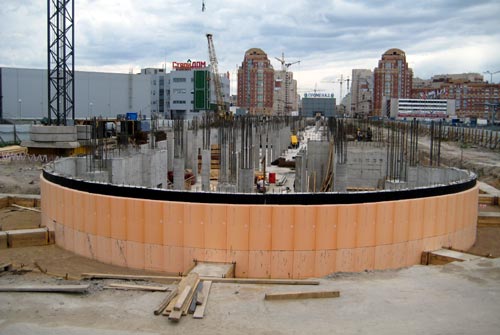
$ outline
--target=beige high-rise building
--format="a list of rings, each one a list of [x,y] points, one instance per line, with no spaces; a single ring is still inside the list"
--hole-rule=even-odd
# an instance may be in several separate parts
[[[373,86],[373,72],[368,69],[353,69],[352,72],[351,100],[349,116],[357,118],[363,118],[367,116],[372,114]]]
[[[281,71],[275,71],[275,77],[274,75],[275,82],[274,95],[273,108],[274,114],[279,115],[289,115],[293,112],[298,110],[298,103],[299,97],[297,93],[297,81],[293,79],[293,72],[280,70]]]

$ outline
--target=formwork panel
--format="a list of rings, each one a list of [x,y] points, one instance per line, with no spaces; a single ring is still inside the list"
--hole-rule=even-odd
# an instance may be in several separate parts
[[[110,237],[117,240],[126,240],[127,236],[127,210],[126,212],[127,201],[125,198],[115,197],[109,197],[110,209]]]
[[[291,206],[273,206],[272,209],[272,233],[271,231],[272,246],[271,250],[276,251],[293,251],[294,245],[294,231],[295,227],[294,212],[294,208]]]
[[[299,250],[293,251],[293,276],[289,278],[308,278],[314,276],[315,270],[315,251],[311,250],[307,251]]]
[[[250,215],[249,244],[249,251],[267,251],[271,250],[272,222],[272,208],[263,206],[249,205]],[[268,260],[270,257],[270,253],[267,256]],[[250,258],[252,255],[250,253]]]
[[[169,246],[182,247],[184,239],[184,205],[176,202],[172,202],[168,203],[163,203],[163,219],[164,223],[163,230],[163,245]]]
[[[377,211],[376,204],[364,204],[358,208],[357,215],[356,240],[356,248],[372,247],[375,245],[376,233],[376,215]]]
[[[278,251],[271,251],[271,278],[292,278],[294,265],[294,252],[290,250],[282,250]]]
[[[446,226],[446,234],[449,234],[456,230],[456,223],[457,199],[455,195],[448,195],[447,197],[446,195],[447,205]]]
[[[110,237],[112,236],[111,217],[111,201],[110,197],[103,196],[99,196],[95,198],[95,216],[91,216],[91,220],[95,223],[90,223],[88,230],[91,231],[95,230],[99,236]]]
[[[315,242],[316,250],[332,250],[336,249],[337,245],[337,224],[338,206],[318,206],[317,213],[316,231],[316,235]]]
[[[75,193],[68,189],[64,189],[63,203],[63,207],[64,215],[63,222],[67,225],[76,229],[76,225],[74,221],[75,219],[75,211],[81,218],[82,214],[81,211],[74,210],[76,209],[74,208],[79,208],[77,203],[76,202],[76,207],[73,198],[73,193]]]
[[[360,210],[361,205],[342,205],[338,207],[337,240],[337,249],[351,249],[356,247],[356,236],[357,228],[358,210]]]
[[[127,266],[132,268],[139,269],[145,269],[145,252],[144,243],[141,243],[133,241],[126,241],[126,252]]]
[[[253,278],[270,278],[271,274],[271,252],[262,250],[254,251],[256,250],[250,250],[249,253],[248,277]]]
[[[209,249],[220,250],[225,250],[227,243],[227,226],[226,205],[213,204],[215,205],[206,206],[204,214],[206,223],[204,226],[204,246],[207,250]],[[225,258],[225,251],[224,253],[224,260]]]
[[[398,268],[405,267],[407,263],[408,253],[408,242],[404,242],[402,243],[397,243],[393,245],[393,249],[394,251],[390,268],[394,268],[392,269]]]
[[[55,205],[55,220],[58,222],[64,222],[64,193],[65,193],[62,187],[57,186],[53,189]]]
[[[410,201],[409,214],[409,241],[416,240],[421,240],[423,236],[424,216],[424,199],[415,199]]]
[[[167,272],[178,273],[182,273],[184,270],[184,248],[177,246],[171,246],[165,245],[167,246],[163,246],[163,270]]]
[[[158,201],[149,200],[144,202],[144,240],[145,244],[150,244],[161,245],[163,242],[163,218],[162,203]]]
[[[298,251],[310,251],[315,249],[316,229],[316,206],[295,206],[293,211],[294,215],[294,229],[293,246],[293,250]],[[312,257],[313,262],[315,257]]]
[[[235,264],[235,277],[247,278],[248,276],[249,262],[249,253],[248,251],[228,250],[227,253],[227,261],[232,263],[233,261]]]
[[[208,205],[200,204],[196,204],[186,203],[184,206],[184,230],[183,235],[184,239],[183,245],[187,248],[204,248],[204,243],[205,219],[205,207]]]
[[[127,257],[127,249],[128,245],[127,245],[126,241],[114,239],[111,239],[111,249],[112,263],[113,265],[122,266],[128,266]]]
[[[69,227],[64,227],[63,232],[64,241],[65,249],[72,252],[75,252],[75,230]]]
[[[211,262],[226,263],[227,261],[227,252],[225,248],[219,249],[211,249],[205,248],[204,251],[204,260]]]
[[[394,230],[393,243],[400,243],[408,241],[409,231],[409,221],[410,201],[404,200],[399,201],[394,201]]]
[[[127,241],[135,242],[140,243],[144,243],[144,201],[136,199],[127,199],[126,205],[127,223]]]
[[[387,245],[393,243],[393,234],[394,230],[393,219],[393,212],[394,206],[393,202],[383,202],[377,203],[376,218],[376,245]]]
[[[111,239],[107,237],[97,236],[96,237],[96,256],[97,260],[104,263],[111,264],[112,260]]]
[[[249,244],[250,212],[248,206],[243,206],[236,205],[232,206],[228,206],[227,211],[227,251],[249,251]],[[248,265],[248,260],[246,262]]]
[[[354,272],[355,256],[354,248],[351,249],[337,249],[336,256],[336,271],[339,272]]]
[[[314,266],[315,271],[314,276],[317,277],[324,276],[328,274],[332,273],[336,271],[336,256],[337,250],[316,250],[315,253],[315,268]]]
[[[354,249],[354,271],[359,272],[367,270],[373,270],[375,265],[375,247],[363,247]]]
[[[432,198],[425,198],[424,203],[424,217],[423,234],[423,238],[426,239],[436,236],[435,235],[436,209],[437,208],[436,203],[436,199]]]
[[[446,228],[447,224],[446,222],[448,213],[447,202],[445,196],[438,196],[436,200],[437,208],[436,212],[435,231],[435,235],[438,236],[444,235],[446,232]]]
[[[164,267],[163,260],[164,254],[162,245],[154,244],[144,244],[145,259],[144,260],[145,266],[144,264],[145,269],[155,271],[162,271]]]
[[[392,262],[394,255],[394,249],[392,244],[387,244],[389,245],[379,245],[375,247],[375,258],[374,269],[376,270],[380,270],[392,268]]]

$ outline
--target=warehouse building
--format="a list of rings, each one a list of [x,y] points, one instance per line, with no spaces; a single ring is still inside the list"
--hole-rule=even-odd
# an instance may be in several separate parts
[[[179,118],[190,119],[209,109],[216,99],[210,84],[210,67],[203,62],[194,62],[195,66],[191,67],[191,61],[184,63],[173,62],[173,69],[168,74],[165,69],[151,68],[143,69],[140,73],[134,74],[89,72],[75,71],[75,119],[84,119],[94,117],[113,118],[131,112],[137,113],[141,118],[149,118],[153,112],[168,118]],[[0,71],[0,119],[17,120],[40,120],[47,116],[48,97],[47,88],[47,70],[43,69],[11,68],[2,67]],[[229,103],[229,75],[221,75],[224,97],[225,101]]]

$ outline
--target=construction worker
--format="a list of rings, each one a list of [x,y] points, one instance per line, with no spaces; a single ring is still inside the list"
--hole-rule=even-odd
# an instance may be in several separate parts
[[[367,129],[367,139],[365,140],[369,141],[372,141],[372,132],[369,126]]]

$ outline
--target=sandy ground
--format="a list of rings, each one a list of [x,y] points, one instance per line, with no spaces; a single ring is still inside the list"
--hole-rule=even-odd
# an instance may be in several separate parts
[[[379,271],[356,274],[337,274],[329,278],[323,278],[319,287],[219,284],[213,284],[205,320],[195,320],[188,316],[176,324],[152,313],[165,294],[106,290],[102,287],[111,281],[66,281],[42,274],[37,270],[20,274],[0,273],[0,285],[91,283],[89,293],[81,295],[35,293],[0,293],[0,334],[195,334],[304,334],[366,334],[495,334],[500,327],[500,259],[484,259],[479,261],[427,267],[420,266],[394,271]],[[77,277],[84,272],[100,272],[137,274],[154,273],[111,266],[80,257],[53,246],[0,250],[0,262],[12,262],[17,268],[34,269],[34,261],[50,273]],[[442,161],[447,165],[460,166],[475,171],[483,181],[500,189],[500,154],[475,148],[460,149],[454,144],[442,143]],[[40,163],[0,161],[0,193],[39,194]],[[265,292],[339,289],[342,297],[335,299],[317,299],[280,302],[263,301]],[[39,225],[39,214],[8,208],[0,210],[0,224],[4,230]],[[471,252],[500,256],[500,228],[480,228]]]
[[[189,315],[176,324],[161,316],[154,316],[152,312],[160,302],[165,293],[104,290],[103,286],[112,281],[81,281],[92,286],[87,294],[27,293],[0,293],[0,333],[5,335],[34,334],[252,334],[484,334],[497,334],[500,323],[500,259],[483,259],[474,262],[454,263],[443,266],[417,266],[396,271],[379,271],[356,274],[338,274],[330,278],[322,278],[319,286],[288,286],[221,284],[213,284],[204,320],[194,320]],[[340,290],[341,297],[333,299],[308,299],[292,301],[264,301],[264,294],[268,292],[301,291],[307,290]],[[81,282],[59,280],[40,274],[29,273],[22,275],[9,274],[0,276],[0,285],[57,284]]]

